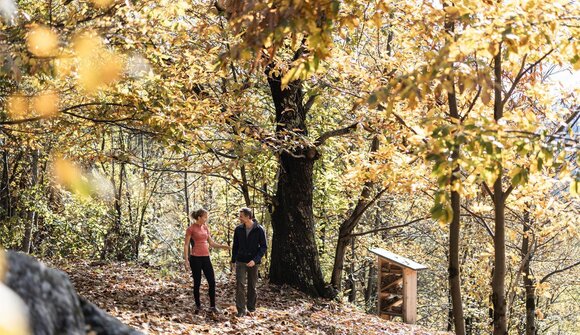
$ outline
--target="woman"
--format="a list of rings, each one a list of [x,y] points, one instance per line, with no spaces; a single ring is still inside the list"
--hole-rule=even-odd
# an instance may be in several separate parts
[[[210,310],[214,312],[218,312],[215,303],[215,279],[213,267],[209,255],[209,247],[229,249],[229,246],[216,243],[212,238],[207,225],[208,213],[205,209],[200,209],[191,213],[190,218],[195,221],[187,228],[184,246],[184,254],[186,270],[191,270],[194,281],[194,296],[196,305],[195,314],[198,314],[201,308],[200,296],[201,276],[202,270],[209,285]],[[194,244],[190,250],[190,242]]]

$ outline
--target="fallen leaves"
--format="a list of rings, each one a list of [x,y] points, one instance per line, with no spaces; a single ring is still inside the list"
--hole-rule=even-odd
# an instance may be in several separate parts
[[[217,283],[217,303],[222,312],[217,314],[208,311],[209,304],[207,285],[203,279],[201,291],[203,311],[198,315],[193,314],[194,307],[192,283],[183,273],[163,275],[161,271],[126,263],[115,263],[107,264],[99,263],[77,262],[57,265],[70,276],[79,294],[87,298],[125,323],[150,334],[228,334],[232,335],[287,334],[386,334],[405,334],[428,335],[438,333],[415,326],[386,321],[375,316],[361,312],[351,305],[319,299],[312,299],[291,288],[269,285],[261,278],[258,287],[258,309],[244,318],[235,318],[236,311],[234,299],[235,282],[232,275]]]

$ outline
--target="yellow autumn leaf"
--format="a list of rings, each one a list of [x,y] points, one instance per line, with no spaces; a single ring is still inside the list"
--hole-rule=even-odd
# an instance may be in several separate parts
[[[578,196],[580,193],[580,181],[577,179],[573,180],[572,180],[570,184],[570,194],[573,196]]]
[[[58,184],[79,196],[84,197],[89,197],[93,192],[93,186],[88,181],[78,166],[69,160],[62,158],[56,158],[53,164],[53,175]]]
[[[300,78],[301,75],[304,70],[304,63],[300,63],[299,65],[292,68],[283,76],[281,80],[281,84],[283,89],[288,86],[289,83],[295,80]]]
[[[444,11],[451,16],[454,16],[459,14],[459,8],[458,8],[454,6],[448,6],[444,8]]]
[[[27,97],[19,95],[13,95],[8,98],[6,104],[6,108],[11,119],[21,119],[26,117],[29,111],[29,102]]]
[[[75,63],[73,58],[69,57],[63,57],[55,60],[54,65],[55,63],[55,68],[57,76],[62,79],[63,78],[67,76],[72,74],[75,68]]]
[[[82,62],[79,71],[79,84],[87,91],[92,92],[111,84],[120,78],[124,68],[123,63],[121,58],[113,53],[109,52],[104,52],[101,59],[95,60],[86,60]]]
[[[73,39],[73,48],[77,56],[81,57],[81,61],[84,58],[88,58],[96,52],[103,48],[103,44],[101,39],[96,32],[91,30],[87,30],[77,35]]]
[[[53,91],[47,91],[41,93],[33,98],[32,102],[34,111],[39,115],[45,117],[50,117],[56,115],[58,111],[58,107],[59,99],[58,94]]]
[[[81,175],[80,169],[70,161],[62,158],[57,158],[54,163],[54,172],[56,179],[57,183],[64,185],[69,185],[73,184],[76,180],[80,179]]]
[[[110,6],[114,1],[112,0],[91,0],[91,1],[96,7],[101,8],[106,8]]]
[[[53,31],[49,28],[42,26],[34,26],[28,34],[27,39],[27,46],[29,51],[34,55],[38,57],[50,57],[55,55],[58,47],[58,35]]]

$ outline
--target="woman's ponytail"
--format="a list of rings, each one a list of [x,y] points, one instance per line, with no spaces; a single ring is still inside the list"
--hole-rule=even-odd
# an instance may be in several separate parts
[[[190,214],[190,218],[194,220],[196,220],[200,217],[205,213],[209,213],[203,208],[201,208],[195,211],[192,211]]]

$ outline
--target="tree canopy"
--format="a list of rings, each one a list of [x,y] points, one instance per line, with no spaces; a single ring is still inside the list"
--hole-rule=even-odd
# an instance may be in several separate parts
[[[0,149],[2,153],[0,185],[0,245],[49,258],[76,257],[143,261],[174,267],[188,219],[187,213],[202,206],[208,209],[215,238],[230,244],[239,207],[250,206],[266,229],[271,252],[261,270],[271,283],[289,284],[313,296],[347,298],[370,312],[376,304],[374,259],[367,249],[379,245],[431,266],[419,280],[419,322],[434,328],[455,330],[457,334],[489,332],[494,334],[572,332],[580,314],[574,303],[580,294],[577,281],[579,240],[578,221],[580,183],[578,73],[580,67],[578,3],[567,0],[364,1],[360,0],[165,1],[67,0],[31,1],[7,0],[0,3]],[[218,253],[223,268],[229,258]]]

